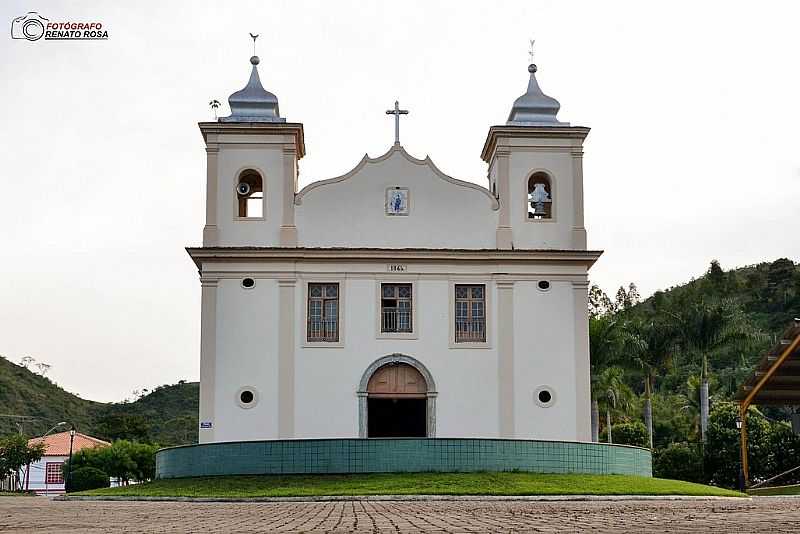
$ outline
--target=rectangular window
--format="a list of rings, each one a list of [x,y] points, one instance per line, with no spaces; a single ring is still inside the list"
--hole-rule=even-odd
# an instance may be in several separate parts
[[[485,285],[455,285],[455,342],[486,342]]]
[[[46,480],[46,484],[63,484],[64,482],[62,474],[62,470],[63,462],[47,462],[45,468],[46,466],[45,474]]]
[[[339,338],[339,283],[309,283],[308,288],[308,313],[307,342],[338,342]]]
[[[386,333],[412,333],[412,288],[411,284],[381,284],[381,332]]]

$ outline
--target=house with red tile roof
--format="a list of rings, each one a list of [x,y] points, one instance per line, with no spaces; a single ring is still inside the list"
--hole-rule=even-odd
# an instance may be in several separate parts
[[[66,431],[32,439],[27,442],[31,445],[38,443],[44,443],[46,448],[43,457],[38,461],[21,470],[20,477],[26,490],[33,491],[40,495],[64,494],[65,490],[64,476],[62,474],[62,466],[68,460],[70,452],[70,432]],[[73,454],[83,449],[109,446],[110,443],[87,435],[75,432],[72,444],[72,450]]]

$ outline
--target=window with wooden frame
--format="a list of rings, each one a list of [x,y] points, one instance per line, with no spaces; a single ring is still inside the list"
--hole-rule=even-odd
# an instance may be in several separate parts
[[[455,284],[455,342],[486,342],[486,310],[485,285],[477,285]]]
[[[45,468],[45,480],[46,484],[62,484],[64,483],[62,471],[63,462],[47,462]]]
[[[381,285],[381,332],[386,333],[409,333],[413,332],[412,316],[412,288],[411,284],[399,284],[385,283]]]
[[[339,283],[310,283],[308,284],[307,342],[339,342]]]

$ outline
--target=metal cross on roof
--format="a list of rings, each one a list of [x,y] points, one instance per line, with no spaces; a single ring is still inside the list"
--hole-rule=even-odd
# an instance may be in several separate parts
[[[395,121],[395,144],[399,145],[399,123],[400,115],[405,115],[409,114],[409,110],[403,110],[399,109],[399,101],[395,101],[395,105],[393,110],[387,110],[386,113],[388,115],[394,115]]]
[[[534,46],[535,40],[532,39],[528,41],[530,42],[529,53],[530,64],[534,64]]]

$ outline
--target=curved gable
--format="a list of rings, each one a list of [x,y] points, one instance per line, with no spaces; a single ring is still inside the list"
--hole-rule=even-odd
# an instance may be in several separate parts
[[[494,248],[499,204],[496,198],[486,189],[476,184],[452,178],[438,169],[428,156],[423,160],[412,157],[398,144],[376,159],[365,155],[355,168],[341,176],[312,183],[301,190],[295,197],[297,223],[300,245],[314,247],[347,247],[352,246],[401,248],[408,247],[449,248]],[[407,190],[407,214],[395,215],[387,214],[387,190]]]

